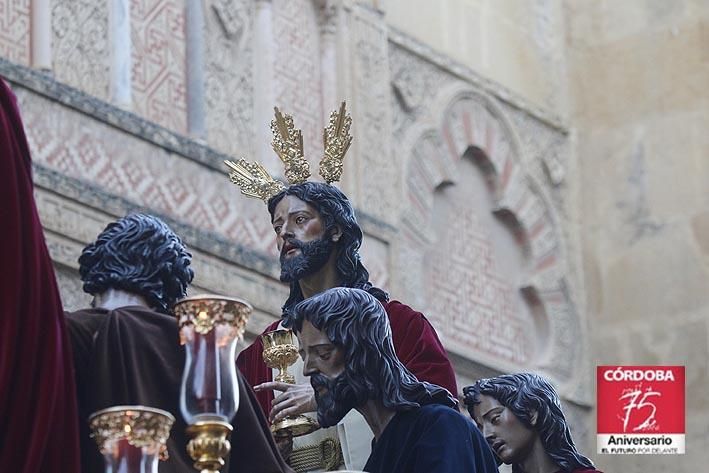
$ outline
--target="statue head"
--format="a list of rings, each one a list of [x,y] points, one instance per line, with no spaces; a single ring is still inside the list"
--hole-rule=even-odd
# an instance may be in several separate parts
[[[531,373],[519,373],[478,380],[475,384],[464,388],[465,403],[471,415],[497,455],[504,463],[513,465],[513,472],[522,472],[518,464],[524,460],[531,450],[531,444],[538,437],[545,451],[558,466],[569,472],[582,467],[593,468],[593,463],[576,449],[563,413],[559,397],[551,384],[541,376]]]
[[[394,350],[388,317],[382,305],[374,296],[363,290],[351,288],[336,287],[295,304],[292,313],[292,324],[300,342],[301,355],[304,360],[304,374],[310,376],[318,407],[318,419],[322,427],[335,425],[353,408],[360,407],[370,400],[380,401],[384,407],[396,411],[413,409],[425,404],[436,403],[457,406],[457,402],[445,388],[419,381],[399,360]]]
[[[297,280],[320,269],[328,260],[331,253],[335,251],[335,263],[341,286],[362,289],[373,294],[378,300],[387,301],[387,294],[379,288],[373,287],[369,280],[369,273],[362,264],[359,252],[363,236],[362,231],[356,219],[354,209],[345,195],[337,188],[328,184],[316,182],[306,182],[289,186],[268,200],[268,208],[274,228],[278,229],[279,206],[287,196],[297,199],[311,208],[318,216],[322,229],[322,237],[310,242],[302,242],[284,235],[284,243],[279,242],[279,247],[287,249],[289,243],[301,249],[301,255],[290,262],[281,254],[282,275],[280,279],[290,283],[290,295],[283,307],[285,315],[293,305],[304,299]]]
[[[152,308],[166,314],[176,301],[185,296],[187,288],[193,277],[193,271],[190,267],[191,256],[178,236],[161,220],[153,216],[144,214],[131,214],[108,225],[95,241],[84,248],[79,259],[79,269],[84,291],[95,296],[109,289],[119,289],[142,296]]]

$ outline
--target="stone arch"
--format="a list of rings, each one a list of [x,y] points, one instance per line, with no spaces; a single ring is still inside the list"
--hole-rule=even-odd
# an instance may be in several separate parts
[[[523,257],[517,276],[507,278],[517,297],[524,300],[526,315],[515,332],[524,333],[524,326],[533,328],[536,346],[526,363],[520,361],[520,356],[497,356],[467,348],[474,345],[475,333],[471,335],[464,347],[456,346],[454,334],[461,335],[461,325],[445,327],[442,335],[459,355],[499,371],[530,369],[544,372],[555,380],[566,397],[586,402],[585,394],[571,391],[571,387],[583,384],[576,382],[578,368],[584,363],[584,342],[577,312],[566,281],[567,265],[561,227],[548,197],[526,168],[526,162],[513,127],[493,98],[464,86],[455,86],[441,92],[428,118],[412,127],[404,141],[405,151],[403,198],[405,204],[400,226],[405,244],[400,257],[408,263],[402,283],[418,305],[426,309],[431,318],[456,317],[454,306],[443,316],[431,311],[440,295],[427,293],[427,284],[422,275],[431,270],[431,264],[424,255],[434,251],[433,245],[439,242],[433,223],[440,210],[435,204],[443,189],[465,187],[470,175],[460,173],[462,162],[473,163],[481,179],[477,185],[484,187],[490,199],[487,211],[512,237]],[[464,314],[456,314],[463,320],[472,320]],[[455,270],[451,261],[447,271]]]

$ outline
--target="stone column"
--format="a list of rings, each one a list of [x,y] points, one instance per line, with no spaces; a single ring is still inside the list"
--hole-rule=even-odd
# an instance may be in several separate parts
[[[109,20],[110,66],[110,99],[116,105],[130,109],[132,105],[131,80],[131,49],[130,0],[110,0]]]
[[[205,64],[204,53],[205,35],[203,2],[188,0],[186,4],[186,70],[187,92],[187,111],[188,131],[191,136],[202,139],[206,138],[205,115]]]
[[[51,9],[50,0],[32,0],[31,7],[31,63],[34,68],[45,70],[51,70],[52,66],[52,40]]]
[[[275,104],[274,81],[274,57],[273,18],[272,11],[273,5],[271,0],[256,0],[254,39],[255,44],[254,53],[254,113],[255,139],[254,148],[257,160],[265,165],[270,172],[282,172],[281,167],[277,161],[277,157],[270,146],[271,138],[269,124],[273,117],[273,108]]]

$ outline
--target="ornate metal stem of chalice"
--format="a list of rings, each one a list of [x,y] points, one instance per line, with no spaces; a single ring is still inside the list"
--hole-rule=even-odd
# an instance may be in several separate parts
[[[288,372],[288,368],[298,359],[298,350],[292,330],[281,329],[265,333],[261,337],[264,349],[263,358],[268,367],[279,370],[278,374],[274,380],[290,384],[295,384],[295,377]],[[320,428],[316,421],[306,415],[293,415],[271,424],[271,430],[276,437],[296,437],[308,434]]]

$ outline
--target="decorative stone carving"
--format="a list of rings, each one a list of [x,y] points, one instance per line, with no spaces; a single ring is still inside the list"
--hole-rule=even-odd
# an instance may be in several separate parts
[[[208,170],[194,162],[170,153],[96,121],[84,121],[82,128],[73,125],[82,119],[79,113],[19,90],[17,95],[22,105],[27,135],[35,162],[68,176],[87,181],[109,193],[128,199],[136,206],[143,206],[161,215],[167,215],[179,220],[189,219],[189,224],[204,231],[212,231],[238,244],[268,255],[275,255],[274,235],[269,220],[261,202],[253,202],[238,196],[238,191],[228,180],[225,173]]]
[[[228,0],[213,0],[212,4],[212,8],[223,30],[224,35],[230,40],[236,41],[242,49],[243,43],[250,35],[250,26],[252,22],[252,13],[251,2]]]
[[[207,141],[213,147],[232,156],[251,159],[254,154],[253,131],[254,122],[253,109],[253,40],[251,26],[254,12],[253,2],[241,0],[216,0],[211,2],[212,9],[207,12],[205,24],[206,46],[206,80],[205,93],[206,105]],[[260,126],[268,127],[267,122]]]
[[[131,0],[132,78],[132,110],[146,118],[178,132],[185,133],[187,129],[186,83],[184,6],[180,0]]]
[[[273,28],[274,56],[273,76],[276,105],[284,112],[294,117],[295,126],[302,130],[304,148],[306,159],[321,156],[323,151],[322,132],[324,124],[322,114],[322,88],[320,70],[320,38],[317,12],[312,0],[273,0]],[[328,108],[335,108],[338,104],[329,104]],[[311,167],[315,169],[315,163],[311,163]],[[258,124],[258,126],[266,126],[269,124]]]
[[[84,91],[96,97],[107,100],[109,96],[108,2],[95,2],[88,0],[56,0],[52,2],[53,64],[54,76],[60,81]]]
[[[455,81],[455,77],[447,73],[435,65],[422,59],[390,41],[388,51],[393,91],[391,104],[393,136],[399,141],[403,136],[407,128],[411,126],[417,120],[422,121],[428,115],[433,100],[437,91]]]
[[[64,311],[71,312],[89,307],[92,299],[90,295],[83,292],[82,287],[82,283],[79,277],[78,271],[68,269],[62,266],[55,266],[55,272],[63,306]],[[48,246],[52,248],[51,240],[48,240]]]
[[[427,253],[438,247],[442,252],[418,268],[401,268],[397,270],[429,275],[429,316],[435,320],[449,347],[477,347],[476,357],[499,367],[518,366],[526,361],[547,372],[562,384],[562,392],[567,396],[576,394],[563,387],[575,382],[574,368],[580,364],[585,353],[578,341],[583,338],[577,312],[564,280],[568,271],[562,240],[563,233],[556,211],[535,177],[529,173],[516,132],[498,104],[486,95],[458,85],[441,92],[431,110],[439,119],[420,118],[420,122],[440,124],[438,129],[412,126],[403,141],[411,156],[407,165],[406,184],[409,210],[403,215],[402,225],[410,230],[406,244],[418,246],[420,252]],[[461,175],[460,158],[473,159],[484,179],[475,186],[485,188],[491,197],[489,209],[502,217],[510,231],[510,237],[526,260],[514,272],[518,279],[496,278],[494,269],[501,254],[495,253],[489,243],[500,239],[481,236],[489,227],[475,224],[475,206],[469,203],[481,201],[481,196],[463,198],[451,191],[450,203],[467,202],[464,208],[456,210],[454,218],[445,219],[434,198],[440,186],[454,185]],[[513,302],[522,288],[534,288],[537,306],[525,314]],[[446,243],[426,229],[444,227],[456,237]],[[489,295],[498,305],[491,305],[474,296],[477,290]],[[446,280],[456,279],[456,285],[436,286],[446,273]],[[539,322],[549,329],[530,338]],[[495,347],[516,348],[516,352],[498,352]],[[551,346],[550,351],[535,350],[534,345]],[[484,321],[500,323],[486,331]],[[490,316],[483,313],[485,307],[491,308]],[[475,301],[468,309],[464,301]],[[466,174],[467,185],[474,181]],[[457,241],[465,247],[454,248]]]
[[[0,0],[0,56],[19,64],[27,66],[30,62],[30,56],[31,52],[30,45],[31,36],[30,7],[31,0]]]
[[[398,201],[393,184],[399,179],[399,168],[401,157],[397,152],[390,153],[390,112],[389,107],[390,85],[387,45],[387,34],[384,20],[380,13],[356,5],[349,16],[350,42],[353,46],[352,56],[353,84],[353,98],[356,104],[353,110],[353,147],[358,160],[356,175],[358,182],[358,204],[374,216],[386,221],[398,213]]]

